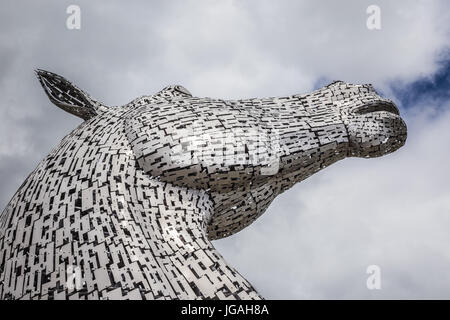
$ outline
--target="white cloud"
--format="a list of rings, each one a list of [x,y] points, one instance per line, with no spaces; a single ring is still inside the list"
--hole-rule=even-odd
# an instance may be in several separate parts
[[[381,87],[390,81],[411,81],[420,76],[430,76],[437,70],[436,55],[448,45],[449,26],[446,3],[437,1],[376,1],[381,9],[382,31],[369,31],[366,27],[366,9],[370,1],[346,1],[344,6],[340,1],[264,1],[188,1],[170,8],[165,14],[164,26],[161,30],[161,36],[164,41],[165,67],[176,76],[182,72],[193,92],[221,97],[297,93],[311,89],[318,77],[324,77],[355,82],[371,82]]]

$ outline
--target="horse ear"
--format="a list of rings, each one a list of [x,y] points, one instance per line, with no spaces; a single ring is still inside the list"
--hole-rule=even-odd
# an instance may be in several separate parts
[[[60,108],[85,120],[87,120],[107,110],[107,107],[103,105],[94,99],[61,76],[51,72],[40,69],[36,69],[35,72],[50,101]]]
[[[156,96],[158,96],[171,99],[174,98],[188,98],[192,97],[192,95],[187,89],[180,85],[171,85],[166,87],[157,93]]]

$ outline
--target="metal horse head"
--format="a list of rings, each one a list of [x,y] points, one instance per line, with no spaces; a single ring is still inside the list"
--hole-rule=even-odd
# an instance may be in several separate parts
[[[308,94],[273,98],[230,100],[194,97],[182,86],[170,86],[155,94],[141,97],[123,106],[106,107],[60,76],[43,70],[37,70],[38,77],[50,100],[59,107],[85,120],[81,125],[64,138],[60,145],[45,158],[21,186],[0,217],[0,295],[4,298],[81,298],[88,299],[221,298],[256,299],[260,297],[256,290],[226,262],[214,248],[209,240],[226,237],[248,226],[262,214],[277,195],[322,169],[347,157],[378,157],[397,150],[406,142],[407,130],[394,103],[379,96],[371,85],[354,85],[338,81]],[[80,289],[67,286],[67,271],[79,267]]]

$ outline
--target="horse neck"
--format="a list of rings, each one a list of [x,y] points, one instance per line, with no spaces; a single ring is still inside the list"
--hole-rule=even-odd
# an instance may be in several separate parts
[[[187,189],[160,182],[146,175],[138,168],[135,157],[128,144],[121,119],[100,118],[87,121],[67,136],[36,168],[18,191],[2,214],[0,230],[0,260],[5,262],[0,267],[0,297],[29,298],[33,297],[43,299],[51,297],[65,298],[68,293],[73,297],[138,299],[169,298],[224,298],[228,296],[241,299],[260,297],[251,285],[231,267],[224,260],[206,237],[205,230],[212,206],[209,195],[205,191]],[[76,291],[72,289],[55,291],[58,283],[65,289],[67,267],[80,269],[82,290]],[[21,273],[12,272],[21,269]]]

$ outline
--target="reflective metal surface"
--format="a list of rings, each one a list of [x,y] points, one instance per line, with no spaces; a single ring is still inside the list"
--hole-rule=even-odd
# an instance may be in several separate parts
[[[243,229],[257,219],[267,208],[276,196],[325,167],[347,157],[376,157],[395,151],[406,142],[406,126],[393,102],[380,97],[370,85],[353,85],[338,81],[309,94],[274,98],[235,100],[223,100],[194,97],[182,86],[170,86],[153,95],[140,97],[126,105],[117,107],[105,107],[59,75],[38,69],[37,75],[51,101],[61,108],[86,120],[80,126],[67,135],[28,177],[0,216],[0,298],[8,299],[261,299],[260,295],[213,247],[210,240],[226,237]]]

